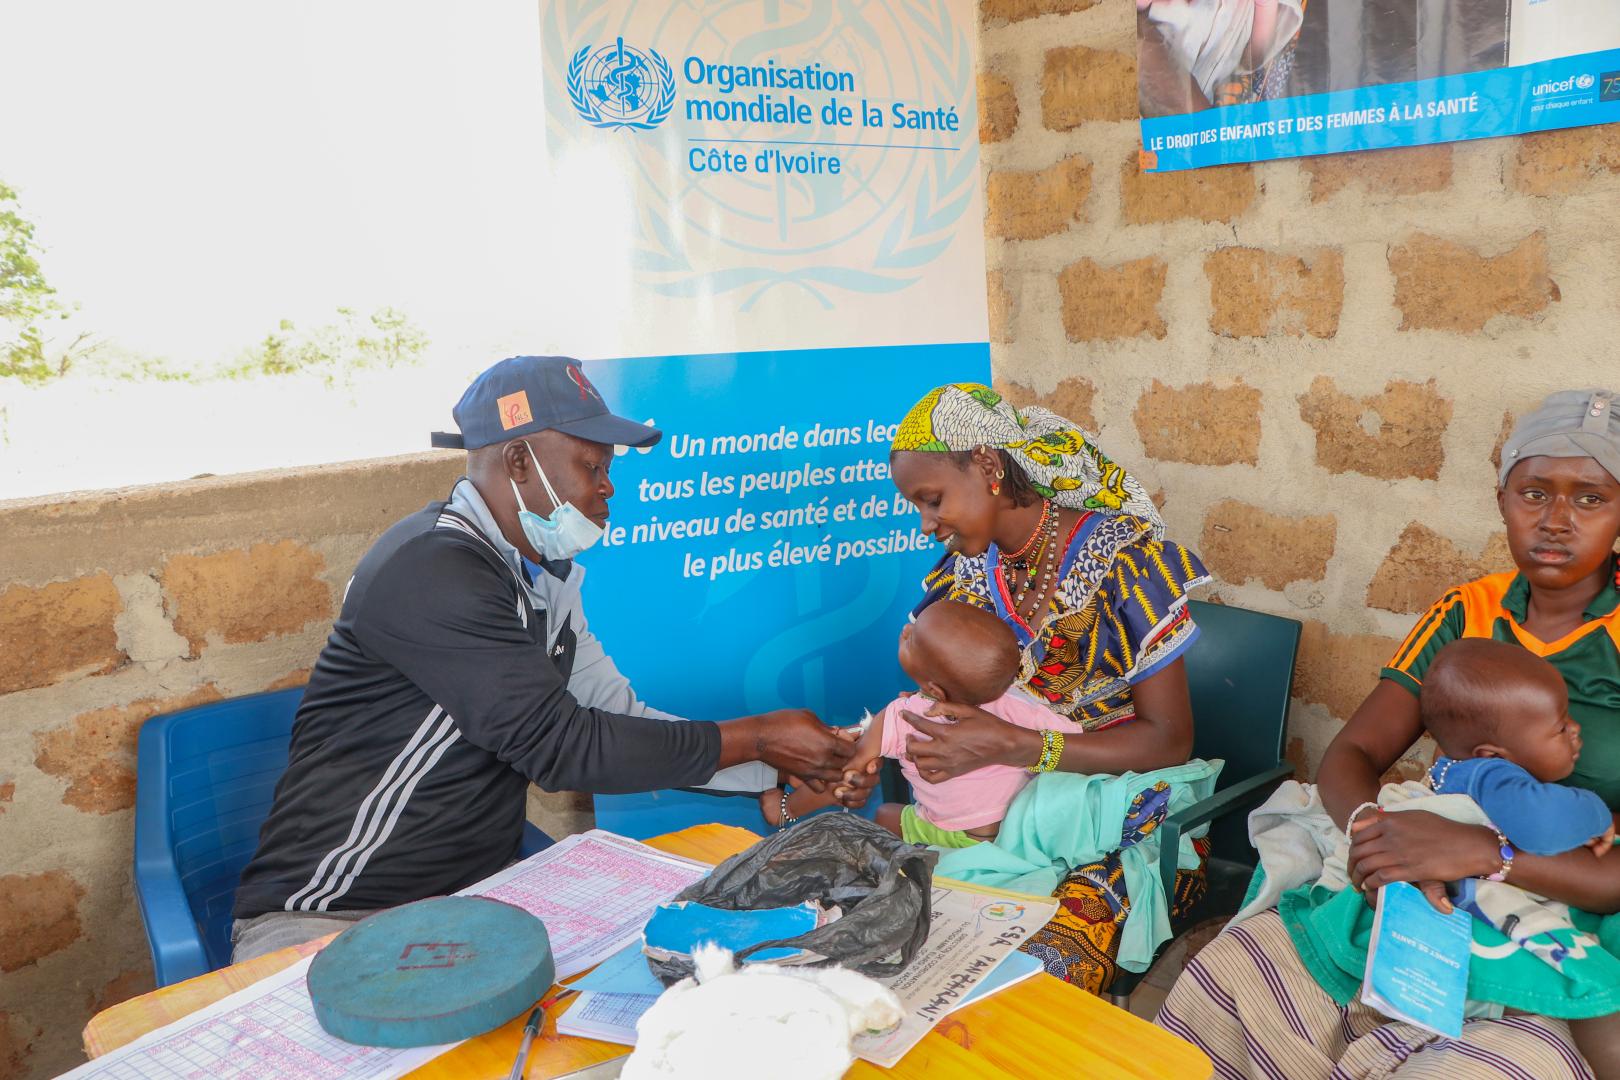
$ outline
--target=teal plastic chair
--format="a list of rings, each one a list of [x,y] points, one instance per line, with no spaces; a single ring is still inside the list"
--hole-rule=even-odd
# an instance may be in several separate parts
[[[1286,723],[1301,627],[1299,621],[1208,602],[1190,601],[1191,613],[1201,632],[1185,659],[1194,723],[1194,757],[1226,761],[1214,795],[1167,818],[1160,827],[1161,847],[1160,873],[1166,895],[1173,898],[1180,838],[1186,833],[1209,824],[1212,852],[1208,862],[1208,893],[1198,905],[1171,923],[1174,936],[1209,918],[1236,913],[1257,859],[1247,835],[1247,815],[1295,770],[1283,760]],[[1144,974],[1120,970],[1109,990],[1110,999],[1123,1008]]]
[[[291,730],[304,688],[295,688],[222,701],[152,718],[139,730],[134,853],[135,892],[159,988],[230,964],[231,911],[241,871],[256,850],[260,827],[269,811],[276,783],[287,766]],[[551,845],[552,839],[526,822],[520,855],[524,857]]]

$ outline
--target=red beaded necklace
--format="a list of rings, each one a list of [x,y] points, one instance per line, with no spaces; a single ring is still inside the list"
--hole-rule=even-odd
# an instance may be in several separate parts
[[[1032,622],[1044,598],[1049,596],[1055,578],[1061,546],[1057,537],[1059,521],[1057,513],[1043,517],[1040,545],[1028,565],[1028,573],[1014,597],[1013,609],[1024,616],[1027,622]],[[1032,597],[1032,601],[1027,612],[1023,609],[1025,600]],[[1044,568],[1039,573],[1039,585],[1036,589],[1037,571],[1044,561]]]
[[[1004,561],[1020,569],[1025,566],[1024,559],[1034,546],[1049,524],[1049,519],[1053,514],[1053,505],[1051,500],[1043,500],[1041,515],[1034,529],[1025,544],[1016,552],[1004,557]]]

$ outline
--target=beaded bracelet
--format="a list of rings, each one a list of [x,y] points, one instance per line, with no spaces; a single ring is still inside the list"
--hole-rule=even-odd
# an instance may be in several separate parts
[[[783,785],[780,807],[780,819],[778,827],[779,831],[785,830],[797,822],[798,818],[790,814],[788,809],[789,789]]]
[[[1051,772],[1056,770],[1064,749],[1064,733],[1053,730],[1042,730],[1042,750],[1037,762],[1032,766],[1028,767],[1028,771],[1034,773]]]
[[[1351,812],[1347,819],[1345,830],[1346,842],[1353,841],[1353,830],[1354,824],[1360,814],[1367,809],[1382,810],[1376,802],[1368,801],[1360,804]]]
[[[1494,826],[1490,826],[1496,834],[1499,845],[1498,854],[1501,861],[1501,866],[1497,871],[1489,875],[1484,876],[1482,880],[1496,882],[1505,881],[1513,866],[1516,850],[1502,831]]]

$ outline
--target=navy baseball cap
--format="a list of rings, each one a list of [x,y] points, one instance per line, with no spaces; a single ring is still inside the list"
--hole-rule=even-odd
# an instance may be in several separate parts
[[[476,378],[453,409],[453,418],[461,432],[432,432],[432,447],[472,450],[547,430],[555,430],[594,442],[635,447],[651,447],[663,437],[660,429],[611,414],[601,395],[585,375],[578,360],[567,357],[518,356],[499,361]]]

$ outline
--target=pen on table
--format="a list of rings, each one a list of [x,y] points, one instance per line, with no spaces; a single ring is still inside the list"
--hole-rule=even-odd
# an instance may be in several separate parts
[[[524,1075],[532,1043],[542,1024],[544,1005],[543,1002],[532,1011],[524,1027],[522,1039],[518,1053],[508,1080],[521,1080]]]

